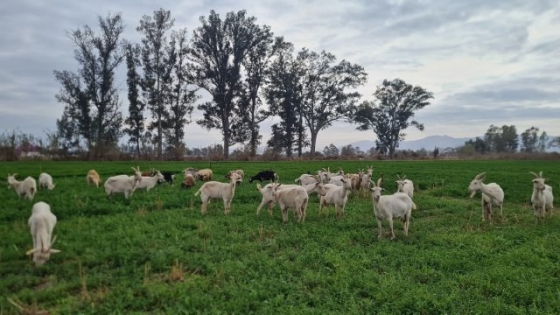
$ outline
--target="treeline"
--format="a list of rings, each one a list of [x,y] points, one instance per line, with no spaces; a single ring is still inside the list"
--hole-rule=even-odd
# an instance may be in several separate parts
[[[79,65],[78,71],[53,71],[61,87],[55,98],[65,105],[61,118],[57,120],[56,145],[65,154],[84,152],[92,159],[99,159],[119,149],[119,140],[126,136],[133,155],[140,157],[150,155],[160,159],[171,158],[179,159],[190,152],[184,143],[184,126],[191,123],[193,110],[199,110],[203,117],[194,122],[207,130],[216,129],[222,134],[223,159],[229,159],[231,146],[242,144],[243,151],[254,157],[263,138],[259,124],[271,116],[279,118],[266,145],[272,155],[301,156],[308,147],[311,157],[315,155],[318,134],[337,120],[358,124],[357,130],[372,130],[377,139],[377,148],[380,153],[392,157],[405,135],[402,131],[411,125],[423,131],[424,126],[413,119],[416,111],[428,105],[433,94],[420,87],[408,84],[401,79],[385,80],[377,88],[372,100],[360,101],[361,96],[356,89],[366,83],[367,75],[363,67],[345,60],[338,61],[333,54],[325,51],[315,52],[305,48],[298,50],[281,36],[275,36],[269,26],[257,24],[256,18],[247,15],[246,11],[230,12],[223,18],[212,10],[208,16],[200,16],[200,25],[190,33],[184,28],[175,30],[171,12],[161,9],[142,17],[135,30],[142,36],[138,44],[123,39],[124,29],[121,13],[98,18],[99,32],[87,26],[68,33],[75,46],[75,58]],[[126,66],[128,117],[123,117],[119,109],[123,102],[115,84],[115,72]]]

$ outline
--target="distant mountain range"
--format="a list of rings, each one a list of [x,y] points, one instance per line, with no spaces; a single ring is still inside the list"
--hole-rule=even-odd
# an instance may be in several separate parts
[[[464,143],[473,138],[456,138],[445,135],[437,135],[433,136],[429,136],[421,139],[409,141],[404,141],[400,142],[398,150],[415,150],[425,149],[429,151],[437,147],[441,150],[449,147],[454,148],[464,145]],[[375,141],[367,140],[363,140],[355,142],[349,144],[355,147],[359,147],[361,151],[366,151],[375,146]]]

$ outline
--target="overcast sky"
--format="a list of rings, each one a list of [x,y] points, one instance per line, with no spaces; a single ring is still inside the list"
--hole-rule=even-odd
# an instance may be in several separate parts
[[[519,134],[533,125],[552,135],[560,135],[560,2],[543,0],[395,1],[362,0],[252,1],[242,0],[200,1],[131,1],[7,0],[0,3],[0,132],[14,129],[44,137],[44,130],[56,130],[56,119],[60,118],[64,105],[56,102],[55,96],[60,88],[53,75],[53,70],[77,71],[73,44],[66,34],[85,25],[98,30],[97,17],[118,12],[122,13],[125,25],[123,37],[132,42],[139,42],[140,37],[136,29],[142,16],[151,15],[160,8],[170,10],[177,29],[186,27],[189,32],[200,26],[199,17],[208,15],[213,8],[223,19],[227,12],[245,9],[249,16],[257,17],[257,23],[269,25],[275,36],[282,36],[294,44],[297,51],[305,47],[318,52],[324,50],[332,53],[340,60],[344,59],[363,66],[368,74],[368,82],[360,90],[363,100],[370,99],[377,86],[385,79],[401,78],[410,84],[421,86],[434,94],[432,104],[417,113],[416,119],[425,125],[423,133],[411,128],[406,131],[408,141],[432,135],[447,135],[455,137],[473,137],[483,135],[490,125],[516,125]],[[319,133],[317,147],[319,151],[327,144],[344,145],[355,141],[376,139],[372,131],[355,131],[355,125],[339,123]],[[191,148],[222,142],[219,130],[208,131],[193,123],[186,127],[186,144]],[[265,140],[269,139],[271,119],[260,125]],[[124,72],[116,81],[125,92]],[[122,111],[126,111],[128,104],[124,93]],[[195,110],[194,120],[202,114]]]

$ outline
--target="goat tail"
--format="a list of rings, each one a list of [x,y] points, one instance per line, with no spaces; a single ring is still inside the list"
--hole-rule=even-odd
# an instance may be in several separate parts
[[[200,188],[194,195],[194,196],[198,196],[200,194],[201,190]]]
[[[417,208],[414,202],[412,204],[412,209],[414,210],[418,209]]]

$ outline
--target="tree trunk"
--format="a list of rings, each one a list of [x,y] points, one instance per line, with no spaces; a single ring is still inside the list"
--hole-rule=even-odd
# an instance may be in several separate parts
[[[310,153],[311,157],[313,157],[315,156],[315,152],[317,136],[317,132],[315,132],[312,130],[310,130],[311,138],[311,146]]]

